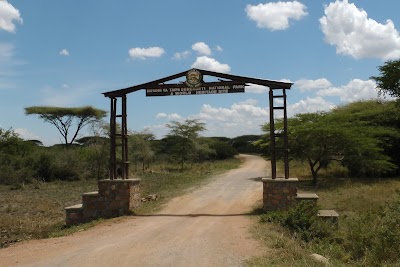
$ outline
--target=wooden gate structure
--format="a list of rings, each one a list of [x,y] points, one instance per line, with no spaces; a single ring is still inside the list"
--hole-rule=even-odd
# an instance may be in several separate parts
[[[292,83],[283,82],[240,76],[198,69],[193,69],[149,82],[118,90],[102,93],[110,99],[110,146],[109,179],[113,180],[118,178],[129,179],[128,138],[127,115],[127,94],[140,90],[146,90],[146,96],[188,95],[207,94],[234,93],[244,92],[247,85],[254,84],[269,87],[270,139],[271,165],[271,178],[276,180],[277,176],[276,166],[277,156],[277,152],[283,152],[284,162],[284,178],[289,179],[289,170],[287,124],[287,100],[286,90],[291,88]],[[283,119],[283,129],[277,129],[275,124],[276,120],[275,115],[276,110],[284,113],[279,117]],[[186,81],[172,84],[165,83],[182,77],[186,77]],[[203,76],[210,76],[219,80],[215,82],[204,82]],[[277,138],[283,139],[283,146],[277,147]],[[117,153],[121,153],[119,161],[117,158]],[[121,150],[117,152],[117,146],[121,146]]]

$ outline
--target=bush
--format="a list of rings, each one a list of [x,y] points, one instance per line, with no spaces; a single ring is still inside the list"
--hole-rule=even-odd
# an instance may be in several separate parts
[[[313,203],[302,201],[286,211],[276,211],[261,215],[261,222],[271,222],[276,223],[288,229],[297,237],[304,241],[309,242],[315,239],[320,239],[329,237],[332,235],[333,225],[329,223],[319,220],[317,216],[318,212],[318,207]]]
[[[353,260],[366,262],[370,266],[381,266],[385,263],[400,263],[400,257],[399,253],[400,249],[400,194],[396,203],[395,204],[382,206],[379,212],[371,212],[350,218],[345,221],[342,231],[343,246]]]

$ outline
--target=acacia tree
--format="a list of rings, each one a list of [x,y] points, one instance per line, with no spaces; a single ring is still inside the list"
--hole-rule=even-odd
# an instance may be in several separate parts
[[[63,137],[65,146],[69,146],[74,142],[82,128],[87,125],[95,122],[105,117],[107,113],[106,111],[89,106],[79,107],[62,107],[40,106],[34,106],[25,108],[25,115],[37,115],[46,122],[54,125]],[[69,134],[72,133],[72,138],[69,139]],[[75,130],[73,130],[74,126],[75,124]]]
[[[178,158],[181,165],[181,170],[183,170],[184,162],[191,158],[195,158],[194,157],[193,153],[196,153],[196,146],[198,137],[200,132],[205,130],[205,124],[195,119],[187,119],[183,122],[173,121],[166,125],[170,130],[170,132],[168,135],[173,142],[171,142],[172,146],[170,149],[172,154]]]
[[[400,59],[398,60],[388,61],[383,65],[378,67],[380,74],[379,76],[372,76],[369,78],[376,81],[379,94],[388,95],[394,97],[400,97]]]

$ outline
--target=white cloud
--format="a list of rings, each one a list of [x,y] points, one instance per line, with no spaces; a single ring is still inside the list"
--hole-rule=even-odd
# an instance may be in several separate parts
[[[158,113],[156,116],[157,119],[162,119],[175,120],[179,120],[183,118],[178,114],[176,113],[169,114],[163,113]]]
[[[211,71],[226,73],[230,72],[231,69],[229,65],[227,64],[223,64],[212,58],[205,56],[200,56],[202,57],[197,57],[196,61],[192,64],[191,68],[196,68],[203,69]]]
[[[15,27],[16,29],[14,22],[18,22],[22,24],[23,22],[19,10],[17,9],[5,0],[6,1],[0,1],[0,29],[10,32],[15,32]]]
[[[0,64],[9,62],[14,55],[14,47],[12,44],[6,43],[0,43]]]
[[[357,59],[365,58],[396,59],[400,57],[400,37],[399,33],[395,28],[392,20],[387,20],[386,24],[382,24],[368,17],[367,12],[356,7],[356,5],[345,0],[341,1],[337,0],[325,7],[325,15],[319,21],[327,43],[336,47],[336,53],[351,56]]]
[[[323,96],[334,96],[339,97],[341,101],[346,102],[352,102],[361,100],[365,100],[379,98],[376,89],[376,83],[370,79],[366,81],[358,79],[353,79],[346,85],[339,87],[332,87],[321,90],[316,95]]]
[[[312,113],[320,111],[327,111],[335,107],[336,106],[332,103],[319,96],[314,98],[308,97],[304,100],[300,100],[300,101],[294,104],[288,106],[288,115],[289,117],[300,113]]]
[[[129,56],[133,59],[140,59],[144,60],[147,58],[157,58],[162,56],[165,52],[165,50],[164,49],[160,47],[155,47],[143,48],[135,47],[137,48],[133,48],[129,49]]]
[[[201,55],[203,55],[207,56],[211,55],[211,50],[209,46],[203,42],[198,42],[192,45],[192,49],[197,52]]]
[[[255,93],[259,94],[263,93],[267,93],[269,92],[269,88],[261,85],[253,84],[249,84],[249,86],[246,86],[246,93]]]
[[[15,66],[20,65],[22,62],[15,60],[14,55],[14,47],[12,44],[6,43],[0,43],[0,90],[5,89],[10,89],[15,88],[17,87],[16,83],[16,79],[10,78],[18,74],[15,70]]]
[[[220,51],[219,52],[223,51],[222,47],[218,45],[216,47],[216,51]]]
[[[63,84],[58,87],[46,86],[40,90],[40,94],[41,104],[45,105],[56,106],[78,106],[83,104],[86,105],[90,105],[90,101],[93,101],[93,96],[99,94],[102,89],[106,87],[105,83],[97,82],[93,83],[87,83],[71,85]]]
[[[301,92],[318,89],[323,89],[332,86],[331,82],[324,78],[319,79],[313,80],[302,79],[295,82],[294,86],[300,90]]]
[[[213,106],[208,104],[204,104],[198,114],[191,115],[187,118],[193,119],[197,119],[206,124],[207,131],[203,132],[202,135],[207,136],[221,136],[234,137],[247,134],[261,134],[261,125],[267,123],[269,116],[268,108],[263,108],[258,106],[258,101],[254,99],[249,99],[242,102],[232,104],[230,107],[226,108]],[[146,128],[148,128],[155,133],[158,138],[161,138],[169,132],[169,130],[165,124],[159,124],[155,125],[147,125]],[[159,118],[165,118],[173,114],[160,113],[156,116]],[[178,120],[182,120],[186,118],[181,118]]]
[[[291,83],[293,82],[289,79],[280,79],[279,82]]]
[[[40,138],[39,136],[33,133],[29,130],[25,128],[17,128],[13,130],[19,135],[19,137],[25,140],[39,140]]]
[[[174,54],[173,59],[175,60],[179,60],[186,59],[191,53],[188,51],[184,51],[182,52],[178,52]]]
[[[69,56],[70,54],[68,50],[64,48],[65,49],[62,49],[59,53],[59,55],[65,56]]]
[[[262,4],[254,5],[247,5],[245,10],[249,18],[257,23],[257,27],[262,28],[266,28],[272,31],[281,30],[286,30],[289,26],[289,20],[299,20],[309,14],[306,11],[306,6],[301,3],[297,1],[292,1],[284,2],[281,1],[277,2],[273,2]]]
[[[253,99],[248,99],[246,101],[232,104],[229,108],[215,107],[208,104],[204,104],[199,114],[191,116],[192,117],[200,120],[206,123],[207,132],[206,133],[207,136],[222,136],[233,137],[246,134],[258,134],[261,132],[260,127],[262,124],[266,123],[269,116],[268,108],[263,108],[258,106],[258,101]]]

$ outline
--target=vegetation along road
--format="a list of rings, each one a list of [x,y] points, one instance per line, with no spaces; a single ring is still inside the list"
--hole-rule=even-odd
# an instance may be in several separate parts
[[[260,157],[247,155],[242,155],[244,161],[240,168],[229,171],[215,177],[207,184],[198,189],[179,197],[173,199],[160,211],[155,214],[129,217],[118,222],[108,221],[84,232],[78,232],[71,236],[42,240],[23,242],[4,249],[0,250],[1,266],[243,266],[246,259],[263,254],[262,246],[257,241],[252,239],[248,230],[251,223],[249,216],[256,201],[262,198],[262,184],[253,178],[266,176],[267,162]]]

